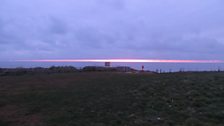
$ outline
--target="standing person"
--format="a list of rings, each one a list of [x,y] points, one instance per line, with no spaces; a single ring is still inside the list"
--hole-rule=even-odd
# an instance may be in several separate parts
[[[142,72],[144,72],[144,65],[142,65]]]

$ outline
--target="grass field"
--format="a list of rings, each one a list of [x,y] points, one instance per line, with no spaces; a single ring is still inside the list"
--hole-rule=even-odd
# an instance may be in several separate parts
[[[68,73],[54,74],[32,75],[10,76],[4,76],[0,77],[0,126],[224,126],[224,73],[181,73],[159,74],[139,74],[92,72],[82,73]]]

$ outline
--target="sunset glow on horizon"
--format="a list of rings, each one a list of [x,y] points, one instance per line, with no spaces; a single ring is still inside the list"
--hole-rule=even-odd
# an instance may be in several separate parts
[[[224,61],[220,60],[174,60],[158,59],[51,59],[53,60],[48,59],[44,59],[42,60],[15,60],[18,62],[47,62],[45,63],[49,62],[62,63],[68,63],[85,62],[96,62],[100,63],[105,62],[124,63],[224,63]]]

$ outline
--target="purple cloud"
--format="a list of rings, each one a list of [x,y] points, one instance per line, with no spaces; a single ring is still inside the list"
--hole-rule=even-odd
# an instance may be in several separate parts
[[[190,0],[182,0],[184,1],[172,0],[167,1],[161,0],[154,1],[152,0],[103,0],[67,0],[63,1],[59,0],[40,0],[36,1],[22,0],[2,0],[0,6],[0,54],[1,60],[44,58],[154,58],[177,59],[218,59],[223,60],[224,54],[224,18],[223,14],[224,10],[224,5],[222,0]]]

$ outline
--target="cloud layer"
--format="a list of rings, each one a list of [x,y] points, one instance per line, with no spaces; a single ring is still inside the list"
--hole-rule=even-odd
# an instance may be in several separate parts
[[[70,58],[146,58],[169,59],[213,59],[224,60],[224,18],[223,14],[224,10],[224,2],[221,0],[155,0],[67,0],[38,0],[34,1],[26,0],[0,0],[0,54],[1,60],[34,59],[53,59],[57,58],[61,59]]]

